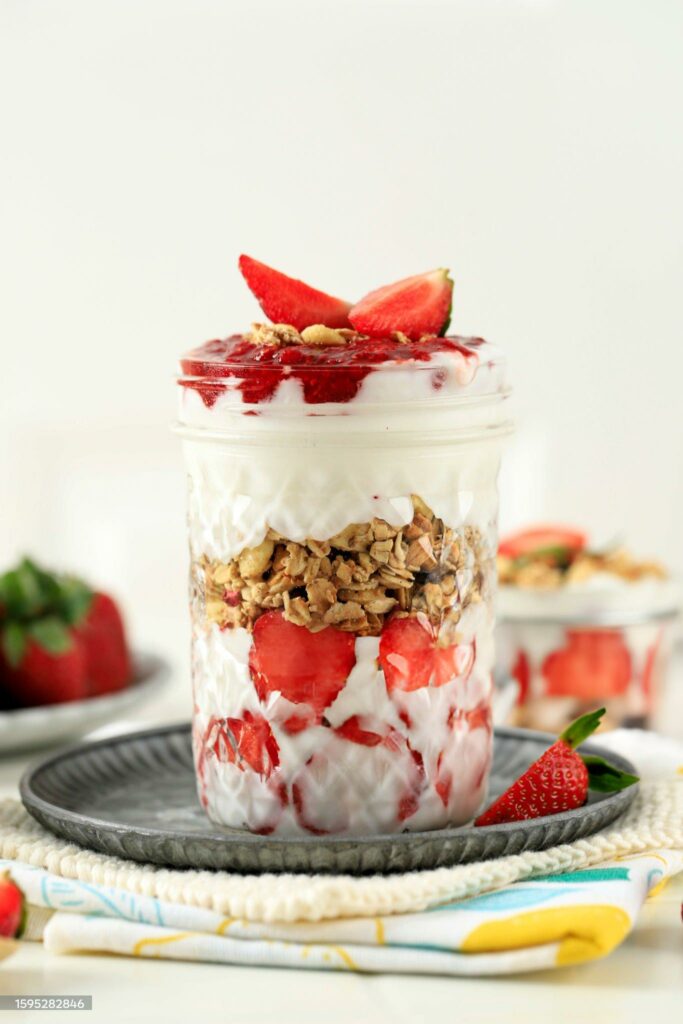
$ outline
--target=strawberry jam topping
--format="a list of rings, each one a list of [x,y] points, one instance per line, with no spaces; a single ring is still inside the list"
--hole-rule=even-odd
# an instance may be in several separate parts
[[[257,404],[270,401],[283,380],[293,378],[301,383],[305,401],[310,404],[349,402],[355,397],[364,378],[381,364],[402,365],[430,362],[437,353],[458,353],[468,359],[477,360],[476,348],[483,342],[477,338],[442,337],[430,336],[415,342],[396,341],[390,338],[354,338],[343,345],[321,346],[299,344],[282,346],[255,344],[241,334],[222,340],[213,340],[194,350],[181,360],[182,373],[181,385],[198,390],[206,407],[213,406],[220,394],[229,387],[239,389],[244,403]],[[435,391],[441,390],[446,378],[445,369],[435,364],[431,383]]]

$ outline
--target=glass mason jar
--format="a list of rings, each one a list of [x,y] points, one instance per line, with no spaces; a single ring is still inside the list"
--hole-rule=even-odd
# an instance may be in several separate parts
[[[345,363],[344,356],[300,368],[235,366],[223,360],[221,343],[211,343],[182,361],[179,428],[188,471],[193,693],[193,746],[200,800],[213,822],[262,834],[363,835],[459,825],[473,818],[485,799],[492,744],[491,712],[498,469],[502,436],[509,430],[503,363],[499,351],[477,339],[459,339],[420,362]]]
[[[497,631],[497,677],[502,681],[512,678],[517,682],[516,705],[509,715],[510,723],[528,728],[558,732],[578,716],[603,705],[607,709],[601,727],[653,727],[669,662],[680,600],[677,584],[670,580],[650,579],[637,582],[614,581],[608,586],[588,586],[548,592],[502,586],[499,592],[499,623]]]

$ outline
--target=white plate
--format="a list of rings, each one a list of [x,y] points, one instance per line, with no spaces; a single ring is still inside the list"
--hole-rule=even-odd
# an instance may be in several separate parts
[[[0,711],[0,753],[16,752],[53,744],[80,736],[122,716],[134,707],[151,697],[168,679],[170,672],[168,664],[158,656],[136,652],[133,656],[134,680],[127,688],[113,694],[93,697],[80,701],[8,711]]]

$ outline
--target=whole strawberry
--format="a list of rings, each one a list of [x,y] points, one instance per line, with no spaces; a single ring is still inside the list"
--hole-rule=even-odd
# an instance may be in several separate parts
[[[22,929],[24,920],[24,901],[22,893],[6,872],[0,875],[0,937],[13,938],[19,935]]]
[[[605,712],[603,708],[581,717],[567,727],[555,743],[538,758],[475,822],[475,826],[486,826],[541,817],[577,808],[585,803],[589,789],[604,791],[616,791],[636,783],[637,777],[621,771],[601,758],[593,755],[581,756],[575,749],[594,732]]]
[[[82,580],[47,572],[26,558],[18,567],[0,576],[0,690],[3,705],[29,707],[73,701],[119,689],[131,681],[131,665],[120,613],[110,597],[93,592]]]
[[[76,626],[75,631],[76,638],[84,647],[87,664],[87,675],[90,695],[98,695],[117,691],[127,686],[130,681],[132,672],[130,657],[126,641],[123,621],[118,607],[111,597],[103,593],[94,593],[87,613],[81,624]]]

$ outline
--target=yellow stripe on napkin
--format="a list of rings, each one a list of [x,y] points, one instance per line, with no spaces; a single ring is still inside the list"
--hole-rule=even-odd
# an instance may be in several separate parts
[[[578,905],[569,907],[548,908],[524,913],[479,925],[462,941],[461,951],[471,953],[497,952],[553,943],[560,943],[555,962],[559,965],[573,964],[604,956],[619,944],[630,930],[631,921],[627,913],[618,907],[606,905]]]

